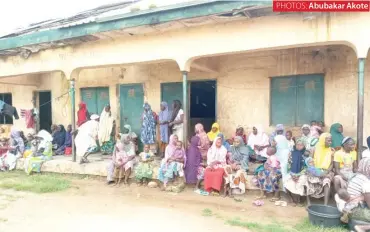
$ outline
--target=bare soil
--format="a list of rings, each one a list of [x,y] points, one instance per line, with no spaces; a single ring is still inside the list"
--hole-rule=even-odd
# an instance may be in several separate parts
[[[94,179],[73,179],[73,188],[63,192],[47,194],[34,194],[0,189],[0,232],[21,232],[26,231],[51,232],[67,231],[90,232],[112,230],[122,231],[126,229],[134,229],[135,232],[148,231],[177,232],[204,231],[220,232],[230,229],[234,232],[249,231],[244,228],[231,227],[225,224],[225,220],[229,219],[238,218],[252,222],[267,223],[277,222],[292,225],[299,223],[307,214],[304,208],[290,207],[277,207],[266,199],[263,207],[257,207],[252,205],[256,192],[248,192],[241,202],[228,198],[196,195],[190,187],[180,194],[162,192],[158,189],[153,189],[145,187],[139,187],[132,183],[130,187],[115,187],[105,185],[103,181]]]

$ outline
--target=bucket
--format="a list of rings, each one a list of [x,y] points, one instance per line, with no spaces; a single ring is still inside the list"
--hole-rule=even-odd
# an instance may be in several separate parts
[[[314,225],[328,228],[329,227],[336,227],[341,226],[341,222],[340,220],[341,214],[336,207],[329,206],[323,205],[310,205],[307,210],[309,215],[309,219],[310,223]]]
[[[359,221],[361,220],[350,219],[348,224],[349,228],[351,231],[355,231],[354,227],[357,225],[370,225],[370,223],[369,222]]]

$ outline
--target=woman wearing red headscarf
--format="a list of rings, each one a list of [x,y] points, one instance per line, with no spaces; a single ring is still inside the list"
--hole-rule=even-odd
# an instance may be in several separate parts
[[[87,109],[86,103],[82,102],[79,105],[79,109],[77,113],[78,120],[77,121],[77,126],[79,127],[89,119],[89,113]]]

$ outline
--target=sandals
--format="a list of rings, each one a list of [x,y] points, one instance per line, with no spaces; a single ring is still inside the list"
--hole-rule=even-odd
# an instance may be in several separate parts
[[[275,201],[275,205],[278,206],[286,207],[288,205],[286,201]]]
[[[280,201],[281,198],[278,198],[274,197],[270,199],[270,202],[273,202]]]

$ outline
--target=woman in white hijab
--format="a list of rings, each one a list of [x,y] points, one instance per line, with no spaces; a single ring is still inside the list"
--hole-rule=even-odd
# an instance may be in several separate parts
[[[267,158],[268,157],[266,152],[269,145],[269,138],[266,133],[265,134],[261,126],[254,126],[253,128],[253,132],[249,134],[248,139],[247,145],[252,149],[253,149],[256,155],[255,158],[257,160],[266,160]]]
[[[97,151],[97,145],[96,141],[98,138],[99,120],[99,116],[95,114],[91,115],[90,120],[80,126],[78,129],[77,135],[75,139],[76,149],[76,156],[81,157],[80,164],[87,163],[89,162],[87,158],[90,154]]]
[[[115,125],[113,117],[112,117],[110,105],[107,105],[103,110],[100,117],[99,123],[99,127],[98,136],[101,152],[104,154],[112,154],[113,152],[115,141]]]

